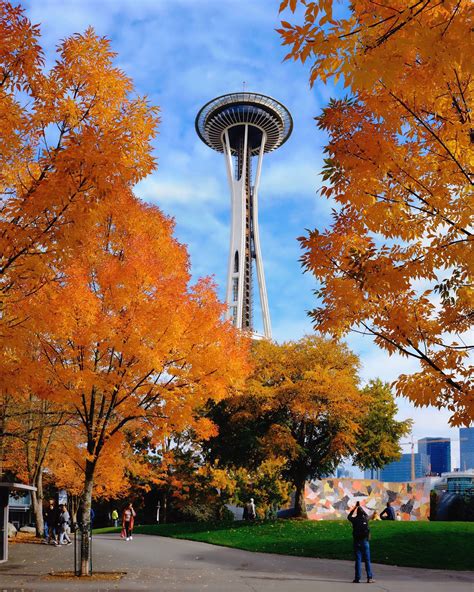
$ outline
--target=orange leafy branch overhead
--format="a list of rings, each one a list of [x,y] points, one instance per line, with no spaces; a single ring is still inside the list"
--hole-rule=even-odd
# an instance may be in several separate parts
[[[304,252],[301,263],[321,281],[321,306],[312,312],[316,328],[339,337],[353,329],[373,336],[375,343],[387,351],[418,359],[420,371],[398,378],[397,392],[408,397],[417,405],[433,405],[450,409],[452,425],[469,425],[474,416],[474,384],[472,372],[472,327],[474,299],[472,284],[473,240],[474,137],[472,115],[473,62],[471,56],[472,11],[469,3],[456,0],[376,3],[365,0],[341,7],[329,0],[283,3],[281,8],[295,10],[299,4],[303,11],[303,23],[295,24],[284,21],[280,32],[283,43],[291,48],[288,57],[311,65],[310,84],[341,78],[350,96],[332,101],[316,119],[319,128],[328,134],[321,195],[338,202],[330,229],[315,230],[300,239]]]
[[[95,208],[104,202],[114,203],[116,194],[133,185],[153,170],[155,163],[151,153],[151,141],[156,135],[157,109],[149,105],[145,98],[135,96],[132,82],[113,62],[115,56],[107,39],[97,36],[91,28],[60,42],[56,64],[51,70],[45,70],[43,54],[39,44],[40,26],[30,24],[21,7],[15,7],[2,0],[0,6],[0,285],[2,298],[0,328],[0,339],[11,344],[15,339],[15,328],[29,318],[17,315],[16,303],[55,278],[58,265],[70,261],[93,222]]]
[[[109,442],[98,462],[94,478],[93,498],[112,499],[125,495],[130,487],[129,476],[134,473],[138,463],[131,452],[130,448],[124,440],[124,435],[120,433],[115,435],[113,439]],[[79,496],[83,493],[86,461],[84,453],[83,441],[81,439],[81,431],[77,429],[69,429],[61,432],[53,446],[46,466],[53,476],[55,487],[66,489],[71,495]]]

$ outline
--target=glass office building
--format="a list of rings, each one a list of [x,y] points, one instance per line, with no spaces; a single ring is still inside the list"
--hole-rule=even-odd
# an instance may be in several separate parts
[[[364,477],[365,479],[376,480],[380,480],[380,472],[381,470],[377,468],[378,469],[368,469],[364,470]]]
[[[451,471],[451,442],[449,438],[424,437],[426,438],[418,440],[418,449],[419,453],[426,454],[430,460],[430,472],[432,473],[439,474]]]
[[[467,428],[460,428],[459,432],[460,442],[460,467],[461,471],[465,471],[470,469],[474,469],[474,427]]]
[[[405,482],[411,480],[411,471],[412,453],[405,453],[407,454],[402,454],[400,460],[389,464],[380,470],[380,481],[397,482]],[[415,478],[420,478],[425,476],[429,471],[430,460],[428,454],[419,453],[414,454],[415,474]]]

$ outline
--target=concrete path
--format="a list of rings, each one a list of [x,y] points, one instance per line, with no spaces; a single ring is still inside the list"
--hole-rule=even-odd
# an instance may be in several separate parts
[[[128,573],[119,581],[59,580],[44,579],[49,572],[71,570],[73,562],[73,546],[60,548],[45,545],[15,544],[10,546],[10,561],[6,564],[0,564],[0,592],[66,591],[111,591],[132,592],[144,590],[162,592],[345,592],[354,589],[358,592],[366,590],[390,592],[474,592],[474,572],[455,572],[374,565],[375,584],[352,584],[353,562],[293,557],[248,552],[189,541],[143,535],[136,535],[133,541],[125,542],[116,535],[99,535],[94,537],[94,571],[123,571]]]

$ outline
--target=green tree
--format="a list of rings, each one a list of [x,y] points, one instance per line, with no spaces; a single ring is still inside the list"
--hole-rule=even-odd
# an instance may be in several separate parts
[[[398,460],[401,454],[400,439],[410,433],[412,420],[397,421],[395,417],[398,411],[390,386],[379,379],[374,379],[362,391],[371,398],[368,410],[362,419],[361,428],[357,436],[355,451],[352,458],[354,463],[361,468],[380,468],[391,462]]]
[[[232,496],[232,501],[237,505],[243,507],[252,497],[255,502],[257,517],[262,519],[274,517],[278,508],[280,508],[289,501],[291,489],[291,485],[284,477],[284,473],[286,462],[285,458],[276,458],[270,457],[265,460],[253,470],[240,467],[234,470],[230,469],[228,473],[231,482],[234,481],[234,492]]]

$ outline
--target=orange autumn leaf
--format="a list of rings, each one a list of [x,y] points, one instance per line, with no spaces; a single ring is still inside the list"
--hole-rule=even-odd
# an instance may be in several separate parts
[[[291,47],[289,57],[311,63],[310,81],[312,85],[341,77],[350,96],[330,102],[316,119],[318,127],[328,135],[321,196],[337,201],[330,228],[312,231],[300,239],[303,248],[302,265],[321,282],[320,306],[311,313],[316,328],[337,337],[354,330],[371,335],[378,346],[390,353],[418,359],[419,370],[396,381],[397,391],[417,404],[449,408],[452,425],[469,425],[474,417],[474,384],[472,371],[473,269],[473,214],[474,164],[472,108],[474,65],[472,58],[472,9],[469,3],[450,0],[441,3],[396,1],[385,4],[362,0],[351,4],[340,18],[333,20],[331,0],[300,1],[304,23],[285,23],[279,31],[283,44]]]

